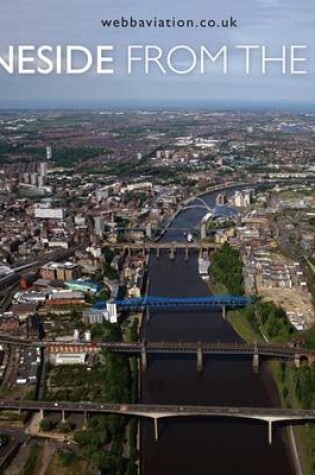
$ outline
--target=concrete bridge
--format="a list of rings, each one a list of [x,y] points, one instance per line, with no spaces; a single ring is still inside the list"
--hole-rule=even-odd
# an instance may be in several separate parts
[[[83,413],[86,419],[88,413],[108,413],[153,419],[154,425],[155,440],[158,441],[158,420],[167,418],[180,417],[195,417],[226,418],[254,420],[265,422],[268,424],[268,442],[272,445],[272,424],[281,422],[285,423],[296,422],[304,423],[315,420],[315,410],[302,410],[279,408],[224,407],[214,406],[167,405],[147,404],[107,404],[87,402],[59,402],[15,400],[0,400],[0,410],[5,411],[9,410],[26,411],[39,411],[44,418],[44,412],[61,412],[63,422],[65,422],[67,413]]]

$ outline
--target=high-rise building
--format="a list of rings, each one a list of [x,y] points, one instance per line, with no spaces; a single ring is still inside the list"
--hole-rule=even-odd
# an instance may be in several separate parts
[[[109,318],[110,323],[117,323],[118,319],[117,309],[117,305],[116,303],[108,302],[107,301],[106,306],[108,312]]]
[[[40,274],[43,279],[54,280],[56,279],[62,281],[68,281],[78,279],[82,276],[82,271],[80,266],[74,263],[69,262],[63,263],[50,262],[44,265],[40,269]]]
[[[102,216],[98,216],[94,218],[94,229],[95,235],[102,236],[105,230],[105,222],[103,217]]]
[[[216,198],[216,204],[220,206],[222,206],[226,204],[227,202],[227,198],[225,193],[219,193]]]
[[[249,206],[251,204],[252,198],[252,190],[246,190],[242,191],[236,191],[233,197],[233,201],[235,206],[240,208]]]
[[[30,176],[31,181],[31,185],[36,186],[38,185],[38,174],[36,173],[32,173]]]
[[[46,149],[46,159],[49,160],[52,158],[52,148],[51,146],[47,146]]]
[[[25,184],[29,184],[30,182],[30,173],[25,172],[24,174],[23,172],[23,180]]]
[[[38,179],[38,187],[41,188],[44,186],[45,182],[44,176],[39,176]]]
[[[39,175],[43,177],[46,176],[47,172],[47,162],[43,162],[45,161],[41,162],[40,162],[38,166],[38,171]]]

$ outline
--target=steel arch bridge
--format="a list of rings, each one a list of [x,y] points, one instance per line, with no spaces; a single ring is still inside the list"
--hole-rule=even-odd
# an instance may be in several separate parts
[[[220,217],[231,218],[235,218],[235,215],[239,213],[232,206],[216,206],[212,209],[202,198],[198,197],[191,203],[193,204],[188,204],[182,208],[182,210],[197,209],[201,209],[207,212],[203,219],[210,220]],[[227,210],[224,213],[223,210]]]
[[[198,204],[189,204],[185,205],[182,209],[182,210],[191,209],[203,209],[209,212],[213,212],[213,209],[202,199],[203,198],[197,197],[193,200],[194,203],[198,200]]]
[[[223,294],[221,295],[213,295],[205,297],[164,297],[148,296],[144,297],[123,299],[121,300],[117,299],[110,302],[116,304],[119,310],[135,310],[147,308],[152,309],[164,309],[179,308],[183,307],[187,309],[197,307],[206,309],[206,308],[229,307],[235,308],[238,307],[243,307],[252,303],[252,299],[245,296],[236,296]],[[102,309],[106,307],[107,301],[99,301],[93,307],[97,309]]]

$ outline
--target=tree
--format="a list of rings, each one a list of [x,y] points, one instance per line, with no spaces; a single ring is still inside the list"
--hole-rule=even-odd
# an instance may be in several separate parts
[[[47,432],[52,430],[53,426],[53,424],[51,420],[47,418],[45,418],[41,420],[40,425],[40,430],[44,432]]]
[[[68,433],[72,431],[72,424],[68,421],[64,421],[66,422],[62,422],[60,426],[60,431],[64,433]]]

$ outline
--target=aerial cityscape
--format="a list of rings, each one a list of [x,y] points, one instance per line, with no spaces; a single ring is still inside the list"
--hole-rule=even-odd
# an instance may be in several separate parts
[[[301,5],[292,0],[186,1],[177,2],[141,0],[120,2],[15,0],[0,3],[0,475],[315,475],[315,176],[314,1],[306,0]]]
[[[6,475],[95,474],[133,475],[231,473],[313,474],[315,469],[315,310],[315,113],[265,110],[131,110],[115,109],[71,110],[7,110],[0,113],[0,469]]]

